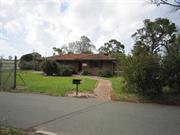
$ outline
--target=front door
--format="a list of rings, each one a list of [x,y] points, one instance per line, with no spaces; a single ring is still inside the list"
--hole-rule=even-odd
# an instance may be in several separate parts
[[[82,63],[80,61],[79,64],[78,71],[81,72],[82,70]]]

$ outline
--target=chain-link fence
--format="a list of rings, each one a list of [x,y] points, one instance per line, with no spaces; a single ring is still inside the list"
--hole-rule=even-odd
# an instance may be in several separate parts
[[[15,88],[16,84],[16,60],[8,60],[0,59],[0,90],[5,90],[13,88]]]

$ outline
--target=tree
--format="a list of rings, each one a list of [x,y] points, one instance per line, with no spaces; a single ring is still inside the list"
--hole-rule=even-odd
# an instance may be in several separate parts
[[[92,44],[90,39],[86,36],[81,36],[80,40],[68,43],[69,44],[65,45],[61,48],[63,51],[64,52],[67,54],[76,53],[94,53],[92,52],[96,49],[94,45]]]
[[[108,54],[112,56],[112,57],[116,59],[116,64],[115,68],[116,72],[117,75],[121,75],[122,69],[122,61],[124,60],[125,56],[124,50],[125,46],[120,42],[115,39],[113,39],[109,40],[106,44],[105,42],[103,47],[102,45],[98,50],[100,53]]]
[[[149,53],[149,47],[145,45],[145,44],[140,41],[137,41],[134,46],[132,52],[133,56],[140,56],[141,54],[142,57],[147,54]]]
[[[21,56],[20,60],[23,61],[33,61],[34,57],[36,59],[41,59],[41,55],[39,53],[35,52],[27,54],[26,54],[22,56]]]
[[[53,47],[54,52],[56,53],[57,51],[58,55],[62,55],[63,53],[63,52],[62,48],[59,48]]]
[[[180,34],[177,34],[176,37],[175,42],[172,43],[169,48],[169,52],[167,53],[170,53],[178,55],[180,52]]]
[[[160,75],[161,68],[160,67],[159,59],[158,57],[151,54],[147,55],[141,56],[127,56],[123,65],[123,74],[125,79],[127,83],[127,86],[131,92],[135,92],[139,94],[160,94],[162,85]]]
[[[81,36],[80,41],[76,41],[75,44],[75,45],[77,48],[76,49],[76,53],[92,53],[95,48],[95,47],[91,42],[91,40],[87,37],[85,36]]]
[[[75,44],[72,42],[69,43],[64,45],[61,47],[61,48],[63,52],[63,54],[74,54],[76,50]]]
[[[180,9],[180,0],[173,0],[175,1],[169,0],[151,0],[151,3],[156,4],[158,6],[163,5],[167,5],[172,7],[175,8],[176,11]]]
[[[19,65],[21,69],[33,69],[38,70],[39,68],[39,60],[42,59],[41,55],[39,53],[35,52],[27,54],[26,54],[22,56],[21,56],[20,60]]]
[[[54,72],[55,73],[57,70],[57,65],[55,61],[46,60],[41,63],[41,68],[44,73],[48,76],[52,76]]]
[[[157,54],[153,54],[149,52],[149,46],[146,45],[140,41],[136,41],[132,50],[132,55],[127,56],[123,62],[123,74],[127,82],[127,86],[131,92],[136,92],[139,94],[152,95],[156,94],[156,95],[160,94],[162,89],[161,70],[160,58],[162,58]]]
[[[165,53],[169,53],[170,48],[171,50],[171,44],[175,43],[176,35],[176,28],[175,24],[170,22],[168,19],[163,18],[159,18],[154,21],[150,21],[149,19],[144,20],[144,25],[143,27],[139,29],[131,36],[135,38],[135,43],[132,52],[132,56],[127,57],[124,63],[124,76],[127,82],[127,85],[133,89],[137,92],[141,94],[160,94],[162,90],[162,85],[164,80],[162,78],[162,69],[161,65],[162,57],[160,57],[160,53],[165,50]]]
[[[141,94],[143,93],[154,94],[159,94],[163,91],[164,87],[168,87],[172,90],[177,92],[180,88],[180,37],[177,33],[176,27],[174,23],[172,23],[167,19],[159,18],[154,21],[147,19],[144,22],[144,28],[138,29],[136,33],[134,33],[132,37],[135,37],[135,44],[132,51],[132,56],[128,56],[125,61],[123,67],[124,72],[124,76],[127,82],[127,86],[131,88],[132,90]]]
[[[176,34],[175,32],[177,31],[176,28],[175,24],[169,21],[168,19],[164,18],[158,18],[154,21],[150,21],[149,19],[145,19],[144,22],[144,27],[140,28],[131,36],[135,38],[135,42],[142,42],[140,43],[147,47],[145,48],[152,54],[156,54],[161,51],[162,48],[165,48],[166,51],[168,51],[170,43],[174,42],[174,41]]]
[[[178,92],[179,91],[180,93],[180,37],[179,34],[176,38],[175,42],[171,44],[168,54],[167,52],[162,60],[162,77],[164,81],[164,85],[169,87],[172,91]]]
[[[106,44],[105,42],[103,47],[102,45],[98,50],[100,53],[104,53],[111,54],[111,55],[117,53],[124,53],[124,45],[120,42],[115,39],[111,39],[113,40],[109,40]]]

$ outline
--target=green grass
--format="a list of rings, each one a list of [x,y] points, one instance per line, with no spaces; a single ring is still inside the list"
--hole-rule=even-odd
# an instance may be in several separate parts
[[[123,77],[111,77],[113,78],[108,78],[108,80],[110,80],[112,85],[113,91],[114,96],[115,94],[116,100],[118,100],[125,101],[123,100],[129,101],[133,100],[134,101],[138,100],[139,96],[136,94],[127,92],[126,87],[125,81]]]
[[[5,127],[7,128],[3,127],[0,127],[0,135],[30,135],[30,133],[26,132],[21,129],[13,128],[9,128]]]
[[[122,101],[139,102],[156,103],[167,104],[176,105],[180,105],[180,94],[176,93],[169,93],[165,92],[158,96],[141,95],[134,93],[128,92],[126,88],[126,84],[124,78],[122,77],[114,77],[110,78],[106,78],[111,81],[112,86],[114,95],[115,95],[117,101],[118,100]]]
[[[112,87],[114,91],[117,95],[119,95],[123,93],[124,93],[125,88],[124,79],[121,77],[111,77],[113,78],[108,78],[109,81],[110,79],[112,86]]]
[[[19,71],[18,74],[20,74],[24,80],[27,88],[24,89],[25,92],[31,92],[44,93],[52,95],[59,95],[63,96],[67,93],[73,90],[75,90],[76,87],[77,86],[72,84],[72,79],[76,78],[74,77],[67,77],[49,76],[45,76],[41,73],[34,72],[30,71]],[[93,91],[97,84],[97,81],[95,80],[90,79],[86,78],[82,77],[84,78],[79,78],[82,79],[82,84],[79,85],[79,91],[84,92],[89,92]],[[17,77],[17,85],[21,85],[23,84],[19,77]]]

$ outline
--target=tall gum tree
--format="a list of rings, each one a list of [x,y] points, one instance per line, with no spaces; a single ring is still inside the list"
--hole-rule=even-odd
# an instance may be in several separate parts
[[[140,45],[145,45],[148,50],[151,54],[156,54],[162,50],[164,47],[167,52],[169,49],[169,45],[175,40],[176,36],[177,28],[176,30],[176,25],[168,20],[169,19],[163,18],[158,18],[154,21],[150,21],[152,20],[146,19],[144,21],[144,26],[136,31],[132,36],[135,40],[136,43],[135,44],[138,42],[139,42],[143,43]]]

